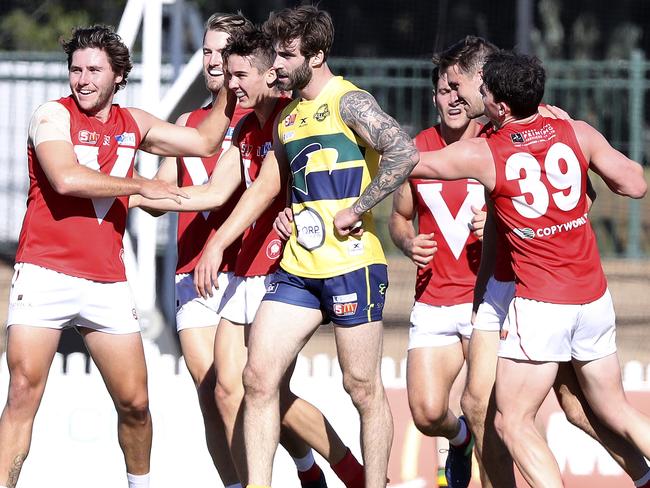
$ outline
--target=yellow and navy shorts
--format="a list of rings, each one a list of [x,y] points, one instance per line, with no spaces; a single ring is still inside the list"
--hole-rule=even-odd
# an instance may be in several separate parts
[[[382,320],[383,311],[388,283],[387,265],[381,264],[373,264],[345,274],[328,278],[306,278],[297,276],[280,269],[274,274],[263,300],[277,301],[311,309],[319,309],[324,313],[325,323],[331,321],[334,325],[343,326],[352,326]]]

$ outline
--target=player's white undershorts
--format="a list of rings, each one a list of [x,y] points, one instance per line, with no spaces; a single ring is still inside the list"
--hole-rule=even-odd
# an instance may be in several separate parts
[[[498,355],[506,358],[536,361],[568,361],[573,358],[580,361],[590,361],[610,355],[616,351],[615,336],[615,314],[610,293],[607,289],[602,297],[590,303],[581,305],[554,304],[517,297],[511,303],[505,325],[508,334],[502,334]]]
[[[7,325],[22,325],[58,329],[75,326],[80,326],[111,334],[126,334],[140,331],[134,297],[127,281],[105,283],[72,276],[28,263],[16,263],[10,291]]]
[[[508,312],[508,308],[514,296],[515,285],[513,280],[505,282],[496,280],[492,275],[489,280],[485,292],[483,301],[479,306],[473,326],[474,329],[497,332],[501,330]]]
[[[228,285],[223,295],[220,313],[223,318],[235,324],[252,324],[256,313],[266,292],[267,287],[270,283],[272,275],[245,277],[234,276]]]
[[[176,328],[179,332],[184,329],[191,328],[198,328],[218,325],[220,318],[218,311],[221,305],[222,297],[230,281],[234,275],[230,272],[221,272],[217,276],[218,288],[213,288],[213,296],[205,299],[198,294],[195,287],[193,279],[193,274],[181,273],[175,275]]]
[[[471,319],[472,303],[466,303],[449,306],[435,306],[415,301],[410,317],[409,343],[407,348],[409,349],[447,346],[459,342],[461,336],[469,338],[472,330]]]

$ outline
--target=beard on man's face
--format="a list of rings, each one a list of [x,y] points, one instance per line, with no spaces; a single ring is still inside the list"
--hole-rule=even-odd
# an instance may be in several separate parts
[[[312,72],[306,59],[301,65],[291,72],[284,70],[278,70],[277,73],[279,77],[285,76],[285,78],[278,78],[276,84],[277,88],[284,91],[301,90],[309,83],[312,77]]]

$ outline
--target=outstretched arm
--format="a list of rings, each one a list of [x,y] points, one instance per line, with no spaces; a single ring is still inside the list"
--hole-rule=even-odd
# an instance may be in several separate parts
[[[378,151],[381,155],[381,159],[378,172],[354,204],[349,208],[338,213],[335,219],[335,225],[340,235],[348,235],[364,213],[372,208],[400,185],[408,176],[418,161],[418,152],[408,134],[399,126],[395,120],[381,109],[374,98],[370,94],[360,91],[352,91],[345,94],[340,101],[340,111],[343,121],[371,147]]]
[[[141,197],[138,204],[149,209],[160,211],[174,211],[181,212],[200,211],[216,209],[224,205],[241,184],[241,166],[239,149],[235,146],[231,146],[221,157],[208,182],[203,185],[188,186],[183,188],[187,198],[177,202],[169,200],[153,200]]]
[[[434,179],[453,180],[465,178],[473,178],[479,180],[490,192],[494,187],[496,179],[492,155],[485,139],[473,138],[458,141],[440,150],[434,151],[421,152],[419,162],[412,172],[411,177]]]
[[[111,176],[90,168],[79,163],[70,136],[70,116],[66,109],[57,102],[48,102],[37,109],[32,118],[29,130],[29,144],[34,147],[40,165],[53,189],[59,194],[87,198],[96,198],[126,196],[137,194],[145,195],[153,199],[167,198],[178,201],[185,193],[174,184],[153,180]]]
[[[647,187],[642,166],[612,147],[602,134],[585,122],[581,121],[571,121],[579,143],[584,155],[590,163],[591,169],[601,176],[609,188],[616,194],[633,198],[641,198],[647,193]]]
[[[154,179],[181,186],[181,182],[178,178],[178,165],[180,163],[177,157],[170,156],[163,159],[163,161],[160,165]],[[132,195],[129,199],[129,208],[139,207],[154,217],[158,217],[164,214],[166,212],[142,206],[141,205],[143,196],[137,195]],[[180,115],[176,122],[176,125],[181,126],[185,126],[190,114],[189,112]],[[143,178],[135,172],[134,171],[134,178]]]
[[[432,260],[434,255],[437,250],[437,244],[433,233],[425,234],[417,234],[413,221],[415,214],[415,206],[414,197],[411,186],[407,180],[397,190],[393,195],[393,207],[392,212],[389,218],[389,231],[391,238],[397,247],[400,248],[405,255],[410,258],[417,267],[423,268]]]

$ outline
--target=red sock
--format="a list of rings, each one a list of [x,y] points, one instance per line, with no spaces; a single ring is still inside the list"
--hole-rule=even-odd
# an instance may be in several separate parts
[[[318,464],[314,463],[307,471],[298,471],[298,476],[301,482],[312,482],[316,481],[321,477],[322,471]]]
[[[364,488],[365,484],[365,473],[363,467],[354,456],[349,449],[348,449],[344,457],[336,464],[331,466],[332,469],[339,478],[345,484],[346,488]]]

